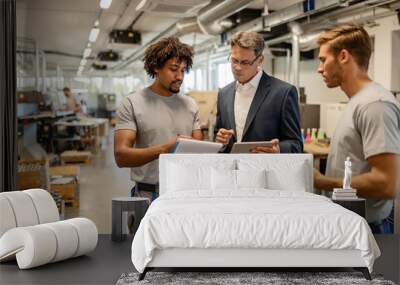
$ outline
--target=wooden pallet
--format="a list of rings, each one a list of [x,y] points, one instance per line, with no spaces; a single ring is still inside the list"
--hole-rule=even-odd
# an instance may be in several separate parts
[[[48,161],[44,159],[40,160],[18,160],[17,183],[17,190],[23,190],[35,188],[48,189],[49,184]]]
[[[49,168],[49,172],[50,176],[60,176],[79,177],[80,167],[78,166],[68,165],[64,165],[66,166],[54,166]]]
[[[64,151],[61,155],[61,162],[63,165],[68,164],[81,164],[90,165],[92,160],[92,153],[88,151]]]

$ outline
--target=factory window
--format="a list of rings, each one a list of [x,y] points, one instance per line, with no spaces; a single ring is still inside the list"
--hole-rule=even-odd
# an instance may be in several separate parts
[[[190,70],[189,73],[185,74],[185,75],[182,88],[185,94],[186,93],[190,91],[195,89],[195,72],[192,70]]]
[[[217,65],[217,71],[218,73],[217,78],[218,82],[217,87],[220,88],[221,88],[234,81],[234,80],[231,69],[230,63],[221,63]]]
[[[195,82],[196,85],[195,86],[196,90],[202,90],[204,89],[203,85],[204,87],[203,81],[204,83],[203,77],[203,73],[202,69],[197,69],[195,72],[196,77],[194,78],[196,79]]]

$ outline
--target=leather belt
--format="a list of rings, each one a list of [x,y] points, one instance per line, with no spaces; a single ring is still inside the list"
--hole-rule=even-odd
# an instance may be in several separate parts
[[[145,183],[137,183],[136,185],[139,191],[156,192],[158,189],[158,185]]]

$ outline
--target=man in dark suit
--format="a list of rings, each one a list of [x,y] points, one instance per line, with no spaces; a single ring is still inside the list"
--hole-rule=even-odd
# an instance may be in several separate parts
[[[264,40],[262,36],[254,32],[239,32],[234,35],[231,41],[231,49],[230,60],[235,81],[221,89],[218,94],[216,128],[216,141],[226,145],[224,152],[230,152],[233,142],[267,141],[271,140],[273,144],[269,147],[256,147],[251,152],[260,153],[300,153],[304,150],[300,127],[300,119],[297,90],[294,86],[266,74],[261,68],[263,61]]]

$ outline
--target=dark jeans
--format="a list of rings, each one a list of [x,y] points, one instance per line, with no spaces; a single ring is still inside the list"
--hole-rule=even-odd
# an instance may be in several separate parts
[[[369,224],[373,234],[393,234],[394,232],[394,208],[393,208],[389,216],[386,218],[378,222],[370,223]]]
[[[135,183],[137,184],[131,188],[130,193],[131,197],[149,197],[151,200],[151,202],[155,200],[158,196],[158,191],[151,191],[140,189],[140,187],[139,183]],[[141,195],[143,192],[147,194],[148,195]]]

